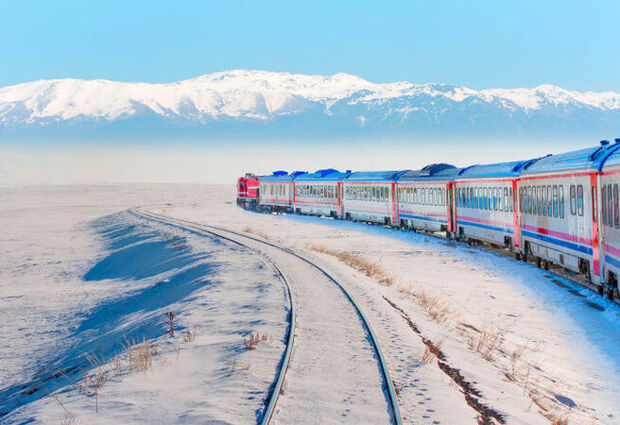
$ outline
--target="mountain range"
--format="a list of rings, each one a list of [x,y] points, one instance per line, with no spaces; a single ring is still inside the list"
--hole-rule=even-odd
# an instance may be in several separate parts
[[[542,85],[530,88],[476,90],[465,87],[431,83],[417,84],[406,82],[379,84],[345,73],[328,76],[245,70],[235,70],[208,74],[184,81],[157,84],[100,80],[59,79],[36,81],[0,88],[0,140],[62,138],[115,139],[156,138],[226,138],[279,137],[283,138],[398,137],[432,136],[450,138],[466,136],[516,138],[547,137],[580,137],[599,138],[620,136],[620,94],[613,92],[585,92],[571,91],[552,85]]]

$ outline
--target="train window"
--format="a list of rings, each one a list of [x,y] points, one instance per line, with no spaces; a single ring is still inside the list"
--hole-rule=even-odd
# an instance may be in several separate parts
[[[553,212],[552,210],[553,206],[553,202],[551,185],[547,185],[546,188],[547,211],[547,216],[551,217],[553,216]]]
[[[576,196],[575,185],[571,185],[569,189],[570,193],[570,211],[571,215],[575,215],[576,213]]]
[[[559,216],[560,218],[564,218],[564,192],[563,185],[560,185],[559,188]]]
[[[385,187],[383,188],[384,196],[384,201],[386,201],[386,203],[389,199],[389,192],[387,187]]]
[[[543,215],[544,204],[543,199],[544,198],[543,194],[544,188],[541,188],[541,186],[537,186],[537,194],[538,198],[537,203],[537,210],[538,210],[537,214],[539,215]]]
[[[530,186],[527,187],[526,200],[526,213],[531,214],[532,212],[532,204],[531,200],[532,192],[532,187]]]
[[[591,197],[592,203],[591,201],[592,212],[591,210],[592,216],[592,220],[593,222],[597,222],[597,195],[596,186],[592,186],[591,189]]]
[[[620,220],[619,201],[618,184],[614,184],[613,189],[613,193],[614,215],[614,224],[615,228],[619,228],[620,226]]]
[[[607,188],[604,184],[601,189],[601,197],[602,195],[601,202],[602,200],[601,205],[602,210],[601,221],[602,225],[604,226],[608,224],[607,200],[606,191],[607,193]]]
[[[491,207],[491,209],[496,210],[497,210],[497,188],[490,188],[490,192],[492,200]]]
[[[503,195],[503,210],[507,212],[508,210],[508,188],[504,188]]]
[[[520,212],[523,212],[523,188],[519,188],[519,198]]]
[[[533,194],[533,198],[532,203],[533,203],[532,210],[532,214],[534,215],[538,215],[540,211],[540,186],[533,186],[532,189]]]
[[[557,185],[553,185],[553,216],[556,217],[558,216],[558,196]]]
[[[541,188],[541,215],[546,217],[547,213],[547,198],[548,200],[546,188],[544,185]]]
[[[608,184],[607,189],[607,216],[608,220],[607,221],[607,225],[613,227],[613,201],[612,186]]]
[[[488,207],[488,188],[483,188],[483,209],[487,209]]]

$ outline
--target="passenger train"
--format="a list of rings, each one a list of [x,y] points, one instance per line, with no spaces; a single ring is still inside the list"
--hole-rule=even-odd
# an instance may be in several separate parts
[[[604,140],[597,146],[576,151],[526,160],[459,168],[441,163],[429,165],[419,170],[357,172],[322,169],[313,173],[277,171],[270,175],[260,176],[247,174],[237,180],[237,204],[243,208],[265,212],[282,212],[323,216],[378,224],[417,231],[440,232],[449,238],[475,245],[485,243],[512,251],[517,259],[535,260],[538,266],[547,269],[552,264],[580,274],[611,299],[619,297],[618,278],[620,271],[620,221],[619,200],[620,168],[620,137],[612,144]]]

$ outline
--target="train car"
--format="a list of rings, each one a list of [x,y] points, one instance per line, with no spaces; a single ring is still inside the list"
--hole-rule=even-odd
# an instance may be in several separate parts
[[[237,182],[237,197],[236,199],[237,205],[245,209],[256,210],[258,204],[260,179],[255,174],[247,173],[244,177],[240,177]]]
[[[537,160],[533,160],[508,162],[484,165],[476,165],[461,169],[456,175],[454,188],[455,192],[456,227],[457,237],[461,240],[472,243],[486,242],[495,245],[508,248],[512,250],[519,245],[520,237],[516,195],[517,182],[522,171]]]
[[[293,182],[296,177],[306,173],[297,171],[289,174],[285,171],[276,171],[271,175],[260,177],[259,200],[258,210],[269,212],[293,212]]]
[[[397,192],[397,198],[396,211],[398,222],[402,228],[435,232],[447,232],[451,231],[452,212],[449,191],[453,180],[458,170],[454,165],[440,163],[428,165],[420,170],[409,171],[400,175],[396,184]]]
[[[337,217],[342,217],[340,188],[342,179],[349,175],[350,171],[342,173],[334,169],[322,169],[313,173],[309,173],[298,176],[293,182],[294,188],[294,196],[293,201],[295,213],[302,214]]]
[[[539,265],[547,268],[549,263],[554,263],[570,270],[583,273],[587,280],[599,285],[602,292],[602,270],[599,234],[601,230],[599,224],[600,182],[599,169],[607,159],[620,145],[610,145],[605,140],[600,146],[551,156],[539,160],[524,170],[518,184],[520,204],[519,212],[523,244],[520,248],[524,256],[533,256]],[[610,171],[613,163],[609,163]]]
[[[397,171],[353,172],[341,180],[341,198],[344,217],[347,219],[395,226],[399,224],[396,212],[396,182],[401,175],[411,170]]]
[[[609,155],[599,166],[599,173],[600,179],[598,183],[600,188],[600,227],[600,256],[602,260],[601,279],[605,284],[601,286],[604,293],[605,291],[610,299],[620,298],[618,278],[620,271],[620,221],[619,198],[620,172],[620,148]],[[620,144],[620,138],[616,138],[615,145]]]

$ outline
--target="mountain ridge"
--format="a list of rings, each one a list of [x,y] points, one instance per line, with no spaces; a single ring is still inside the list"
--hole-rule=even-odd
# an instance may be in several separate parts
[[[612,92],[581,92],[568,90],[549,84],[528,88],[474,90],[467,87],[435,83],[418,84],[404,81],[392,83],[373,83],[351,74],[341,73],[328,76],[249,70],[233,70],[201,75],[195,78],[168,83],[123,82],[101,79],[90,80],[70,79],[39,80],[0,88],[0,135],[18,135],[25,130],[32,132],[49,128],[62,132],[79,126],[81,132],[96,132],[103,127],[123,127],[129,136],[140,131],[143,126],[169,126],[177,129],[198,128],[207,136],[213,128],[220,128],[222,132],[235,128],[272,128],[274,135],[286,127],[286,134],[307,130],[328,134],[335,128],[357,132],[377,132],[394,131],[402,135],[464,132],[481,135],[502,132],[509,134],[543,134],[557,132],[561,134],[620,129],[620,94]]]

